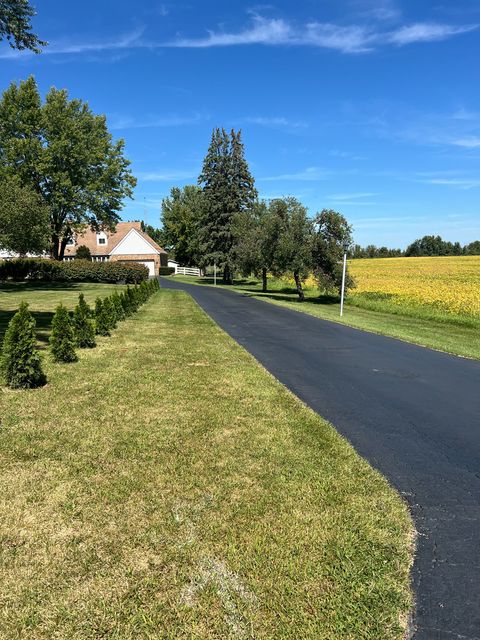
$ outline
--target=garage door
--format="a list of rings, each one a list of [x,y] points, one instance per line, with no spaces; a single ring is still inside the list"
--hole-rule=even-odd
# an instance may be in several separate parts
[[[148,268],[149,272],[149,276],[154,276],[155,274],[155,264],[153,260],[149,261],[140,261],[140,264],[142,264]]]

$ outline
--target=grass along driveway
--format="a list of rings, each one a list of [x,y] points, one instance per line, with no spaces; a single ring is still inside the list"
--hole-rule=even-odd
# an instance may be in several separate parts
[[[393,305],[370,302],[368,308],[361,308],[349,303],[347,298],[343,318],[339,316],[340,307],[338,299],[330,296],[320,296],[316,289],[305,289],[306,302],[300,303],[295,290],[281,281],[272,278],[269,282],[269,292],[263,293],[261,289],[261,282],[255,279],[241,280],[230,286],[224,287],[243,294],[324,319],[344,324],[364,330],[389,336],[438,350],[470,358],[480,359],[480,319],[462,319],[458,317],[449,318],[444,314],[434,314],[422,309],[417,317],[413,315],[402,315],[402,309]],[[213,286],[213,278],[200,278],[185,276],[173,276],[179,281],[206,286]],[[217,280],[217,286],[224,286]]]
[[[227,639],[398,640],[402,638],[411,603],[409,572],[412,556],[412,527],[406,506],[394,490],[327,424],[276,381],[244,350],[228,337],[183,292],[161,291],[92,351],[81,352],[78,364],[46,366],[50,384],[36,391],[0,391],[0,470],[1,615],[0,637],[7,639],[68,638],[72,640],[104,638]]]
[[[79,294],[83,293],[88,304],[93,308],[97,297],[103,298],[116,291],[121,292],[125,287],[121,285],[92,283],[52,283],[18,282],[7,281],[0,283],[0,344],[9,321],[19,308],[20,302],[24,301],[29,304],[29,308],[36,320],[38,337],[41,343],[47,343],[56,306],[62,302],[68,309],[73,310],[77,303]]]

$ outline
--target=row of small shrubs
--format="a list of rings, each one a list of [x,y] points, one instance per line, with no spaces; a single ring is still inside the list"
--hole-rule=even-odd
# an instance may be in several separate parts
[[[93,282],[116,283],[122,281],[126,283],[135,284],[147,280],[149,274],[148,269],[145,265],[132,262],[120,262],[116,261],[108,262],[92,262],[88,260],[77,260],[61,262],[44,258],[19,258],[0,263],[0,280],[12,279],[17,281],[26,280],[69,282]]]
[[[96,335],[108,336],[118,323],[137,311],[159,287],[158,279],[153,279],[127,289],[121,293],[116,292],[103,299],[97,297],[94,310],[90,309],[82,293],[79,297],[79,301],[72,315],[62,303],[57,308],[52,321],[52,330],[49,341],[51,355],[54,362],[61,363],[77,362],[78,358],[76,348],[94,348],[96,344]],[[43,371],[41,357],[36,344],[36,324],[26,302],[22,302],[18,311],[11,320],[5,334],[0,360],[0,371],[7,385],[14,389],[35,388],[46,384],[46,377]]]

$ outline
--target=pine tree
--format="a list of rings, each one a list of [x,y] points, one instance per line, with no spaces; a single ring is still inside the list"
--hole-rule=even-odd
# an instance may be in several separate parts
[[[79,298],[79,302],[74,311],[74,327],[76,339],[76,343],[79,348],[92,348],[96,346],[94,325],[90,318],[91,312],[90,308],[86,302],[83,294],[80,294]]]
[[[104,299],[103,304],[103,311],[105,315],[107,322],[109,331],[116,328],[117,324],[116,312],[115,307],[112,301],[110,295]]]
[[[125,291],[120,294],[120,299],[125,316],[126,317],[130,316],[132,312],[131,309],[130,305],[130,301],[126,291]]]
[[[68,310],[62,303],[57,308],[52,323],[52,332],[49,340],[53,361],[67,363],[74,362],[78,360],[75,350],[76,340],[74,329]]]
[[[35,388],[46,384],[46,377],[42,369],[41,358],[36,346],[35,321],[26,303],[22,302],[18,311],[10,321],[4,336],[2,352],[0,356],[0,370],[8,386],[13,389]]]
[[[233,248],[234,244],[233,221],[236,215],[252,206],[258,196],[244,154],[244,147],[241,141],[241,132],[231,131],[230,135],[223,129],[218,128],[213,131],[210,145],[198,182],[203,186],[204,200],[204,209],[199,231],[204,264],[216,263],[223,271],[223,281],[227,284],[232,283],[233,267]]]
[[[104,305],[101,298],[97,298],[95,302],[95,316],[96,334],[103,336],[110,336],[110,331],[108,314],[105,312]]]
[[[124,311],[120,295],[116,291],[111,297],[115,310],[117,321],[123,321],[125,318],[125,311]]]

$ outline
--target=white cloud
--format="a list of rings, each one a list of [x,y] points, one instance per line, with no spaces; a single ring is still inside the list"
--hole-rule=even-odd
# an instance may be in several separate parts
[[[331,49],[346,53],[363,53],[371,51],[381,45],[393,44],[399,46],[420,42],[429,42],[442,40],[477,29],[480,25],[457,25],[426,23],[418,23],[403,26],[392,31],[385,31],[365,24],[339,25],[331,23],[313,22],[298,26],[291,24],[280,18],[266,18],[259,15],[253,15],[251,25],[245,29],[235,32],[209,30],[207,36],[198,38],[180,38],[165,45],[173,47],[200,48],[259,44],[272,46],[285,45],[310,46]],[[377,18],[393,16],[393,8],[389,13],[387,5],[378,9]]]
[[[347,202],[348,201],[374,197],[379,195],[378,193],[366,192],[360,193],[336,194],[327,196],[328,199],[334,201],[339,201],[339,202],[343,201]]]
[[[466,138],[462,138],[454,140],[453,139],[451,143],[456,146],[459,146],[464,148],[471,149],[480,148],[480,137],[468,137]]]
[[[257,125],[276,128],[299,129],[303,129],[308,127],[307,123],[303,121],[296,121],[290,120],[284,117],[266,117],[258,116],[256,117],[248,117],[244,118],[244,122]]]
[[[480,179],[458,178],[433,178],[420,181],[427,184],[451,186],[456,187],[467,190],[480,187]]]
[[[386,36],[388,41],[401,46],[421,42],[432,42],[446,39],[453,36],[473,31],[478,29],[479,25],[475,24],[455,26],[453,25],[429,23],[418,23],[402,27]]]
[[[313,21],[302,25],[291,23],[281,18],[267,18],[253,13],[251,24],[237,32],[207,30],[207,35],[203,37],[191,38],[180,37],[175,40],[167,42],[153,42],[143,39],[144,27],[110,40],[81,42],[53,42],[44,49],[43,55],[78,54],[123,50],[146,49],[153,50],[166,47],[183,48],[206,48],[211,47],[249,45],[284,46],[289,45],[324,48],[350,54],[366,53],[385,45],[402,46],[419,42],[430,42],[442,40],[478,29],[479,24],[458,25],[427,23],[419,23],[402,26],[392,31],[382,29],[378,22],[382,16],[394,15],[386,3],[377,7],[376,27],[366,23],[343,25]],[[0,53],[0,58],[20,58],[34,54],[28,51],[18,51],[5,48]]]
[[[316,181],[325,180],[331,177],[331,171],[316,167],[309,167],[304,170],[296,173],[284,174],[256,179],[258,181]]]
[[[109,128],[113,130],[149,128],[157,128],[181,126],[195,124],[208,118],[198,113],[191,116],[186,116],[174,115],[159,117],[153,117],[148,119],[140,120],[134,118],[130,116],[126,116],[116,115],[112,116]]]
[[[154,172],[137,172],[136,175],[139,180],[146,182],[158,182],[169,181],[173,182],[179,180],[187,180],[197,178],[197,173],[190,171],[184,171],[178,170],[180,171]]]

